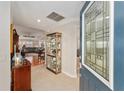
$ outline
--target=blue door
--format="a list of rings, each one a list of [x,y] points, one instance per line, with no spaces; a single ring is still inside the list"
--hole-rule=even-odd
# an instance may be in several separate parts
[[[114,86],[113,90],[118,91],[124,91],[124,1],[117,1],[115,2],[114,3],[114,22],[113,20],[114,24],[114,59],[113,57],[114,61],[113,63],[114,65],[114,70],[113,68],[114,77],[113,75],[114,79],[113,82]],[[92,73],[91,72],[91,71],[87,69],[84,65],[83,63],[82,66],[80,70],[80,90],[83,91],[111,91],[111,89],[106,85]],[[82,38],[84,38],[84,36],[82,36],[82,33],[84,33],[82,29],[83,29],[84,25],[83,26],[83,21],[86,19],[82,19],[82,15],[90,3],[91,2],[86,2],[82,9],[80,13],[80,34],[81,40],[80,38],[81,44],[80,43],[81,47],[81,55],[83,55],[82,50],[83,52],[83,48],[82,43],[84,43]],[[84,60],[84,58],[81,58],[81,60]]]

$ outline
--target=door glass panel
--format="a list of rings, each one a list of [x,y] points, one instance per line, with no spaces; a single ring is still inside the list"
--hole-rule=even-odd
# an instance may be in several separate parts
[[[107,80],[109,81],[109,58],[108,60],[109,56],[109,2],[107,1],[103,1],[105,2],[98,1],[100,2],[93,2],[93,3],[89,8],[84,15],[85,23],[84,21],[85,37],[85,64],[87,65],[97,73]]]

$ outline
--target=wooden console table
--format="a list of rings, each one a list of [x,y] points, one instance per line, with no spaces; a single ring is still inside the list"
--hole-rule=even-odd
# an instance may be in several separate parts
[[[31,91],[31,65],[29,61],[25,61],[27,62],[24,62],[22,66],[17,67],[13,67],[12,70],[11,77],[12,75],[11,89],[13,91]]]

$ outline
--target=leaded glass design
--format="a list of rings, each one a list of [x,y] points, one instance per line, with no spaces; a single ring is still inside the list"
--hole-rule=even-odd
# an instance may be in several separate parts
[[[84,18],[84,22],[85,38],[85,64],[95,71],[97,73],[107,80],[109,81],[109,19],[110,21],[109,16],[109,2],[107,1],[95,1],[97,2],[93,2],[92,4],[86,12],[85,11]]]

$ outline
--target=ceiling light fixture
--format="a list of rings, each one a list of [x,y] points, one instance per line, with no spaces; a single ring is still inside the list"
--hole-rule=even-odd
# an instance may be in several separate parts
[[[39,19],[37,19],[38,24],[40,22],[42,21]]]

